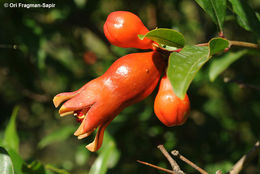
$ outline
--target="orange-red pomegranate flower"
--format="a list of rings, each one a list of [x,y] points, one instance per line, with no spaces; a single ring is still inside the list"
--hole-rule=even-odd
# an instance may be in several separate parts
[[[106,128],[113,119],[126,107],[146,98],[155,88],[164,69],[165,65],[159,52],[147,52],[145,53],[135,53],[124,56],[114,62],[108,70],[101,76],[89,82],[75,92],[67,92],[56,95],[53,100],[55,107],[58,107],[62,102],[67,101],[60,107],[59,114],[62,116],[75,114],[81,123],[74,135],[81,139],[89,136],[97,127],[98,129],[94,141],[85,147],[91,151],[96,151],[101,147],[105,128]]]

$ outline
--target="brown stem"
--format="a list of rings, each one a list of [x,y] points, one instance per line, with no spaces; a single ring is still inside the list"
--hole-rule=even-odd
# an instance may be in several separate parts
[[[175,150],[174,149],[171,153],[175,156],[179,158],[183,161],[190,165],[191,166],[202,174],[208,174],[206,171],[199,167],[195,164],[180,154],[179,151]]]
[[[247,42],[239,41],[229,41],[231,46],[233,45],[236,46],[244,47],[257,49],[260,50],[260,46],[256,44]]]
[[[176,172],[178,174],[184,174],[184,173],[180,168],[176,162],[170,155],[164,147],[163,145],[158,145],[157,147],[163,154],[167,159],[169,162],[174,172]]]
[[[196,46],[208,46],[208,43],[199,43],[201,44],[196,44]]]
[[[254,146],[247,154],[242,156],[238,162],[237,160],[237,162],[227,174],[238,174],[243,168],[246,164],[247,163],[253,159],[257,154],[259,152],[260,142],[258,141],[257,141]]]
[[[147,162],[142,161],[138,160],[137,161],[137,162],[143,164],[157,169],[171,174],[177,174],[175,172],[168,169],[163,168],[149,163]]]

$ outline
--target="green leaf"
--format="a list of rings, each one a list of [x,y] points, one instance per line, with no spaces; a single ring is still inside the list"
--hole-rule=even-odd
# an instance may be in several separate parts
[[[115,143],[111,136],[107,133],[106,132],[104,142],[101,149],[100,149],[101,151],[97,159],[96,159],[89,172],[89,174],[105,174],[109,167],[110,168],[111,168],[115,166],[119,159],[120,154],[116,147]]]
[[[9,155],[7,151],[2,147],[0,147],[0,173],[3,174],[14,174],[14,169],[13,164]]]
[[[15,123],[18,111],[19,111],[19,107],[17,105],[13,110],[10,120],[5,130],[4,139],[4,144],[9,147],[16,151],[18,154],[19,148],[19,139],[16,128],[16,123]]]
[[[46,136],[40,141],[38,145],[40,147],[38,148],[43,148],[50,144],[53,144],[51,143],[62,141],[66,139],[70,136],[72,135],[76,128],[75,127],[75,126],[70,125],[68,126],[62,127],[59,129],[54,131]]]
[[[167,70],[167,75],[171,83],[176,94],[179,98],[183,99],[189,86],[194,78],[196,74],[199,70],[209,59],[209,51],[208,47],[202,46],[203,47],[197,46],[193,46],[187,45],[182,49],[180,53],[172,52],[169,58],[169,64]]]
[[[249,6],[246,0],[228,0],[231,2],[234,13],[237,15],[237,20],[239,25],[245,29],[253,32],[259,36],[260,36],[260,21],[259,21],[257,16],[253,9]]]
[[[165,45],[172,47],[182,48],[183,47],[185,42],[184,37],[180,32],[170,29],[162,28],[158,28],[160,29],[155,29],[150,31],[145,35],[138,35],[140,39],[144,39],[145,37],[150,39],[156,42],[160,45],[160,44]]]
[[[235,53],[229,52],[222,56],[212,60],[212,64],[211,62],[209,70],[209,75],[210,81],[214,81],[219,74],[220,74],[226,69],[234,62],[240,58],[247,53],[247,50],[243,50]]]
[[[256,16],[259,22],[260,22],[260,13],[256,12]]]
[[[38,161],[33,161],[32,163],[28,165],[24,164],[22,169],[23,173],[30,174],[45,174],[45,169],[43,165]]]
[[[227,48],[229,47],[229,41],[223,38],[214,38],[210,40],[209,44],[210,52],[210,56],[214,55],[215,54],[219,53],[223,51]]]
[[[212,55],[219,53],[223,51],[227,48],[229,47],[229,41],[225,39],[221,38],[214,38],[209,41],[208,46],[209,47],[203,46],[186,46],[179,52],[181,53],[174,52],[170,54],[168,66],[167,71],[167,76],[169,79],[177,96],[182,99],[183,99],[190,85],[196,74],[203,65],[210,59]]]
[[[22,174],[22,167],[24,163],[24,161],[18,153],[14,150],[12,148],[6,147],[6,151],[7,150],[9,155],[11,158],[14,168],[15,174]]]
[[[223,25],[225,17],[226,11],[226,0],[195,0],[201,7],[211,18],[218,26],[221,32],[223,31]]]

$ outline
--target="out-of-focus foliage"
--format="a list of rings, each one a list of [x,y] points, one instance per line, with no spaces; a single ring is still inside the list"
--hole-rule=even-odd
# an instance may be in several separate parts
[[[260,109],[259,90],[235,83],[227,83],[223,82],[224,76],[244,84],[260,85],[260,65],[259,52],[250,50],[216,78],[214,82],[209,81],[209,66],[217,57],[209,61],[196,75],[188,91],[191,104],[190,119],[182,126],[169,128],[160,123],[153,112],[153,101],[157,90],[149,97],[143,101],[127,108],[117,116],[108,127],[104,136],[110,140],[104,142],[102,147],[98,153],[89,153],[84,146],[91,141],[93,137],[82,140],[77,140],[70,131],[78,125],[73,117],[60,118],[52,103],[53,96],[64,91],[74,91],[90,80],[104,73],[114,60],[126,54],[140,51],[135,49],[124,49],[110,45],[103,34],[103,25],[108,14],[113,11],[120,10],[130,11],[138,15],[149,29],[162,28],[171,28],[181,32],[184,36],[186,45],[207,42],[212,38],[217,36],[219,31],[215,24],[196,2],[192,0],[142,0],[123,1],[117,0],[83,0],[59,1],[45,1],[51,3],[55,3],[55,8],[46,9],[42,8],[4,8],[1,0],[0,19],[1,23],[0,38],[0,96],[1,116],[0,145],[4,145],[5,130],[9,122],[14,106],[20,105],[16,120],[16,124],[19,140],[19,151],[9,148],[1,150],[1,157],[15,159],[12,163],[19,166],[21,171],[55,173],[64,173],[83,174],[94,171],[94,167],[104,167],[97,164],[99,159],[106,168],[95,169],[114,173],[158,173],[157,170],[136,163],[137,159],[170,168],[168,162],[156,147],[160,144],[164,144],[168,151],[177,149],[185,156],[200,166],[208,170],[222,169],[226,172],[244,154],[249,150],[260,136]],[[259,38],[258,34],[252,30],[247,31],[237,23],[237,18],[234,14],[239,15],[239,9],[234,9],[233,4],[238,1],[230,0],[227,4],[226,16],[223,25],[224,36],[231,40],[239,40],[257,43]],[[260,161],[254,161],[242,172],[247,173],[259,173]],[[259,14],[260,10],[260,2],[256,0],[248,0],[247,3]],[[197,173],[191,167],[177,160],[183,170],[188,173]],[[234,46],[230,52],[237,52],[242,49]],[[29,0],[25,3],[35,3],[35,1]]]
[[[214,81],[218,75],[219,75],[224,71],[234,62],[238,59],[242,57],[243,55],[247,53],[247,50],[240,50],[242,51],[234,52],[236,53],[230,52],[222,56],[217,58],[218,59],[213,59],[213,60],[210,65],[209,72],[209,77],[211,81]]]

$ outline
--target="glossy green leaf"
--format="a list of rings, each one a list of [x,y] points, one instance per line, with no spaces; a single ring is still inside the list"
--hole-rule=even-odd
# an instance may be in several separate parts
[[[19,109],[19,108],[17,105],[13,110],[10,120],[5,130],[4,139],[4,144],[9,147],[16,151],[18,154],[19,148],[19,139],[16,128],[16,119]]]
[[[223,25],[225,17],[226,11],[226,0],[195,0],[201,7],[211,18],[218,26],[221,32],[222,30],[223,32]]]
[[[237,15],[237,20],[240,26],[249,31],[251,31],[255,33],[259,36],[260,36],[260,22],[258,19],[256,14],[252,8],[248,5],[247,1],[243,0],[228,0],[231,2],[234,13]]]
[[[200,47],[201,46],[193,46],[187,45],[182,49],[180,53],[172,52],[169,58],[169,64],[167,70],[167,75],[170,81],[177,96],[183,99],[189,86],[194,78],[196,74],[199,70],[209,59],[209,51],[208,47],[204,46]]]
[[[223,38],[214,38],[212,39],[211,39],[209,43],[210,55],[211,56],[218,53],[222,52],[227,48],[229,47],[229,41]]]
[[[14,168],[15,174],[22,174],[22,167],[24,163],[24,161],[21,157],[16,151],[11,148],[7,147],[6,150],[7,150],[9,155],[11,158]]]
[[[105,136],[103,144],[101,149],[100,149],[101,151],[99,155],[92,166],[89,172],[89,174],[105,174],[109,167],[110,168],[111,168],[115,166],[119,159],[120,154],[116,147],[115,143],[111,136],[110,137],[108,133],[105,133]]]
[[[54,131],[46,136],[40,141],[38,145],[40,147],[38,148],[43,148],[50,144],[60,141],[62,141],[66,139],[71,136],[76,129],[76,127],[71,125],[67,126],[64,126],[59,129]]]
[[[9,155],[7,151],[2,147],[0,147],[0,173],[3,174],[14,174],[14,169],[13,164]]]
[[[221,38],[214,38],[209,41],[208,46],[186,46],[182,49],[180,53],[175,52],[171,53],[167,70],[167,75],[170,81],[177,96],[183,99],[190,85],[196,74],[203,65],[210,59],[212,55],[222,52],[227,48],[229,47],[229,41],[225,39]]]
[[[220,57],[213,59],[210,65],[209,72],[209,77],[211,81],[214,81],[217,77],[220,74],[226,69],[234,62],[240,58],[247,53],[247,50],[243,50],[235,53],[231,52],[226,53],[226,54]]]
[[[163,28],[160,28],[149,31],[146,35],[138,35],[140,39],[144,39],[145,37],[150,39],[156,42],[160,45],[160,44],[172,47],[182,48],[183,47],[185,42],[184,37],[181,33],[175,30]]]
[[[44,164],[42,164],[38,161],[33,161],[32,163],[28,165],[26,164],[23,165],[23,172],[27,174],[45,174],[45,169],[43,165]]]

